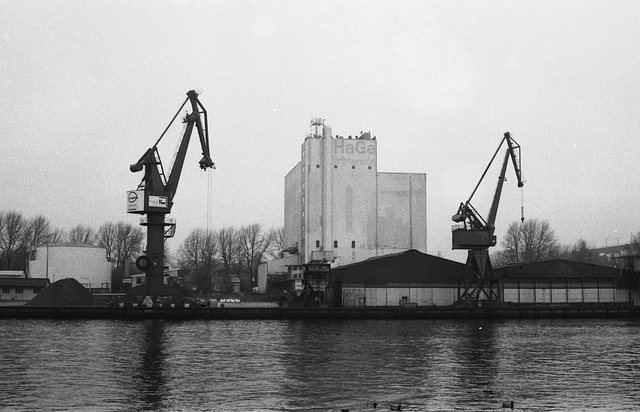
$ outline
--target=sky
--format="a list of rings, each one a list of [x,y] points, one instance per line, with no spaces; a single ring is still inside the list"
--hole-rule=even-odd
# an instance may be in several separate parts
[[[625,243],[640,230],[638,185],[640,121],[640,4],[636,1],[213,1],[0,1],[0,211],[20,210],[26,218],[42,214],[56,227],[68,229],[80,223],[96,228],[109,220],[137,223],[140,216],[126,213],[126,192],[136,188],[142,176],[128,170],[158,138],[192,88],[198,91],[209,116],[211,154],[217,169],[204,173],[197,167],[201,152],[197,139],[192,140],[170,217],[177,219],[176,237],[168,243],[174,252],[192,229],[205,226],[212,229],[256,223],[272,228],[284,225],[284,177],[300,159],[300,148],[314,118],[324,118],[334,134],[347,135],[369,130],[378,140],[378,171],[425,173],[427,180],[427,253],[464,262],[466,251],[451,251],[451,218],[460,203],[467,200],[507,130],[521,146],[524,188],[518,189],[513,171],[509,168],[495,227],[499,243],[510,223],[519,220],[521,204],[527,219],[547,220],[561,243],[570,245],[583,238],[596,248]],[[486,217],[497,181],[500,155],[471,202]],[[170,130],[159,149],[166,168],[183,133],[179,126]]]

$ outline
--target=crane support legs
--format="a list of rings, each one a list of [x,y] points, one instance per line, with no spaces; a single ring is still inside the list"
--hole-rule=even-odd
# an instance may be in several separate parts
[[[496,280],[493,279],[493,273],[488,250],[468,250],[467,269],[466,274],[470,269],[475,277],[468,285],[466,281],[464,290],[460,295],[458,300],[461,303],[471,304],[475,306],[479,305],[483,303],[492,305],[499,302],[499,289]]]

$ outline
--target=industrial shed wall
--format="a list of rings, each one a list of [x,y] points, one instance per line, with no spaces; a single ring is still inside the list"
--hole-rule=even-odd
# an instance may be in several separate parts
[[[592,264],[557,259],[548,261],[506,266],[494,270],[494,274],[500,281],[500,290],[503,301],[509,303],[542,303],[546,304],[587,303],[621,303],[639,300],[638,287],[631,272],[622,272],[615,268]]]

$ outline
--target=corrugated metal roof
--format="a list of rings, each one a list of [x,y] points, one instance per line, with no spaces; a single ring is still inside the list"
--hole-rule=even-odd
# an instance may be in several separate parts
[[[45,278],[0,278],[0,287],[36,287],[43,288],[49,285],[50,281]]]
[[[26,276],[25,275],[24,271],[18,270],[0,270],[0,278],[3,277],[23,278]]]
[[[90,244],[80,243],[62,242],[64,243],[54,243],[46,245],[42,245],[38,247],[41,248],[68,248],[72,247],[83,248],[99,248],[104,249],[102,246]]]
[[[466,278],[471,279],[473,274],[465,273],[467,265],[424,253],[413,249],[406,251],[375,257],[356,263],[338,267],[331,270],[331,282],[339,281],[346,283],[384,284],[395,283],[456,283]]]
[[[620,277],[620,272],[617,268],[588,263],[578,262],[561,259],[555,259],[539,262],[530,262],[519,264],[515,264],[497,268],[494,268],[494,275],[499,278],[503,277],[512,278],[612,278],[616,278]]]

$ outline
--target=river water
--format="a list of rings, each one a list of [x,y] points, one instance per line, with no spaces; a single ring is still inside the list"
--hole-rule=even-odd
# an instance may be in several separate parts
[[[547,411],[558,410],[640,410],[640,320],[506,320],[502,321],[418,320],[374,320],[216,321],[22,320],[0,319],[0,411],[291,411],[359,411],[390,410],[390,406],[402,405],[402,411],[474,410],[502,410],[503,402],[513,401],[515,410]]]

